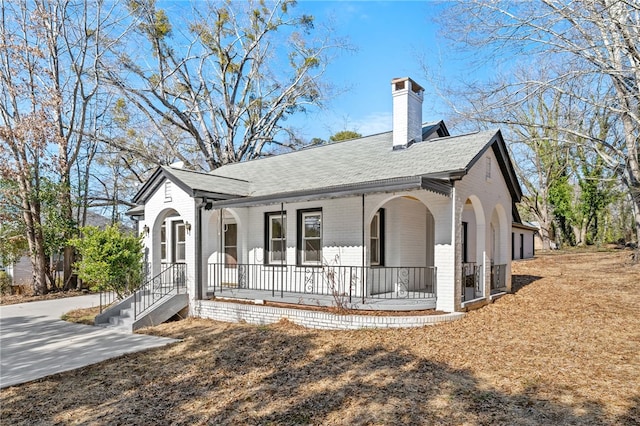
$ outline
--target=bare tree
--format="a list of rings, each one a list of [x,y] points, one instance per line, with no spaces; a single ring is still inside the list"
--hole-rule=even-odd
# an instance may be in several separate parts
[[[43,245],[42,178],[54,181],[59,189],[55,205],[66,224],[61,229],[61,240],[71,238],[75,226],[72,187],[81,188],[73,179],[73,172],[81,151],[96,142],[90,135],[96,131],[102,108],[97,101],[100,83],[96,67],[103,52],[102,43],[109,40],[102,32],[108,32],[107,23],[113,19],[112,9],[103,9],[104,2],[25,0],[7,2],[2,0],[2,24],[0,28],[0,78],[2,89],[0,104],[0,152],[7,161],[2,166],[3,177],[16,180],[19,184],[16,194],[20,200],[31,252],[35,287],[38,292],[46,292],[47,286],[45,278],[46,258]],[[71,282],[72,249],[64,246],[64,284],[67,288]],[[93,156],[86,156],[84,168],[75,170],[86,173]],[[85,176],[78,179],[86,183]]]
[[[527,64],[529,68],[543,68],[550,64],[555,70],[544,79],[504,79],[489,86],[471,88],[481,97],[492,100],[483,104],[485,116],[490,115],[491,108],[502,111],[523,101],[537,92],[555,91],[571,99],[573,105],[581,104],[580,110],[594,116],[604,110],[611,114],[613,126],[620,126],[620,131],[607,132],[604,137],[598,132],[585,132],[580,115],[561,124],[542,122],[530,123],[541,129],[557,129],[566,141],[581,144],[597,153],[617,175],[627,190],[633,202],[635,217],[636,238],[640,242],[640,173],[638,144],[640,139],[640,6],[637,2],[621,0],[587,0],[565,1],[544,0],[529,2],[485,1],[463,1],[448,10],[443,20],[446,34],[454,38],[457,44],[492,53],[491,60],[509,62],[516,58]],[[494,122],[501,122],[500,116],[495,115]]]
[[[326,34],[317,39],[312,37],[316,31],[312,16],[294,14],[295,1],[281,0],[273,2],[198,2],[190,12],[190,22],[176,22],[175,16],[157,8],[154,0],[138,0],[130,2],[130,9],[137,19],[137,37],[122,44],[115,63],[103,64],[109,82],[120,90],[128,106],[135,106],[154,127],[156,133],[164,139],[177,141],[170,146],[174,159],[182,161],[190,168],[211,170],[225,164],[259,157],[275,145],[294,148],[298,141],[284,124],[287,117],[306,108],[321,105],[326,88],[321,79],[330,55],[346,45],[331,40]],[[143,47],[141,57],[132,57],[128,52],[132,44]]]
[[[525,188],[523,202],[528,212],[539,224],[541,237],[544,249],[549,249],[551,241],[554,237],[553,227],[554,213],[550,197],[553,187],[561,180],[567,169],[569,160],[569,147],[563,143],[556,130],[551,128],[539,128],[535,126],[535,122],[557,122],[559,118],[559,111],[561,107],[561,96],[545,97],[543,93],[531,98],[519,108],[510,108],[504,113],[508,120],[519,125],[508,124],[508,131],[510,143],[510,149],[518,160],[514,164],[520,181]]]

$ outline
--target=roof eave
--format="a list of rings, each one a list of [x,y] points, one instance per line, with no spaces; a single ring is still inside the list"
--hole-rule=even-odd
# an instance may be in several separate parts
[[[522,195],[522,191],[514,167],[507,150],[506,143],[505,143],[500,130],[499,129],[493,139],[494,143],[492,145],[495,154],[498,159],[498,163],[502,173],[506,180],[514,203],[520,202]]]
[[[514,221],[512,224],[512,226],[516,228],[534,231],[539,231],[539,228],[538,228],[534,226],[523,224],[524,223]]]
[[[231,194],[216,192],[209,191],[198,189],[194,189],[191,195],[195,198],[205,198],[209,200],[225,200],[236,199],[246,197],[246,194]]]
[[[448,197],[451,192],[451,185],[449,181],[431,177],[417,176],[388,179],[378,181],[366,182],[300,191],[295,191],[257,196],[253,196],[216,201],[212,203],[213,208],[234,207],[246,207],[287,202],[307,201],[331,198],[339,198],[374,193],[402,191],[421,189],[428,190]]]
[[[153,192],[159,185],[157,178],[162,172],[162,167],[157,167],[156,169],[143,185],[137,192],[132,199],[132,202],[136,204],[144,204],[147,198],[145,195]]]

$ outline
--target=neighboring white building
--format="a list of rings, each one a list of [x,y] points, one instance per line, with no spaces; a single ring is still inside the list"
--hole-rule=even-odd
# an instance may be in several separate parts
[[[521,190],[499,129],[451,137],[443,121],[423,126],[421,114],[424,91],[413,79],[393,79],[394,131],[327,145],[323,145],[262,159],[227,165],[205,174],[164,166],[158,168],[133,199],[139,205],[128,213],[139,222],[152,275],[159,276],[174,264],[184,265],[177,280],[186,285],[191,315],[198,315],[201,299],[228,295],[253,299],[308,300],[312,296],[348,297],[351,302],[371,306],[380,301],[407,299],[447,312],[461,311],[468,305],[511,290],[512,223],[520,221],[514,206],[521,198]]]
[[[536,240],[539,236],[538,228],[532,224],[528,223],[520,223],[514,222],[512,228],[512,259],[516,260],[532,258],[535,256],[536,244]]]

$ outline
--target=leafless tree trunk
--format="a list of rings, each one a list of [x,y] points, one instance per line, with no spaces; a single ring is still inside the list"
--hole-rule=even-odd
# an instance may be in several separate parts
[[[64,241],[70,238],[75,228],[72,170],[82,149],[88,142],[86,138],[89,123],[96,120],[100,112],[95,99],[101,84],[96,68],[100,57],[106,50],[101,47],[110,40],[104,33],[109,31],[107,21],[115,18],[109,11],[104,11],[104,2],[53,0],[11,1],[2,0],[1,61],[2,96],[0,103],[2,123],[2,144],[0,148],[9,158],[3,169],[3,178],[16,177],[20,185],[19,196],[23,201],[23,213],[28,235],[34,269],[36,288],[41,292],[46,291],[45,272],[47,266],[43,226],[54,226],[43,222],[40,181],[42,175],[60,187],[56,206],[64,223],[56,224],[61,234],[57,238]],[[63,286],[67,288],[71,285],[73,254],[73,248],[64,246]]]

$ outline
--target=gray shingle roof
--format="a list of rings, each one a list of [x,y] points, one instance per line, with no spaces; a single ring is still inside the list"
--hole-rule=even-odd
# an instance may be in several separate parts
[[[249,181],[249,196],[258,197],[291,192],[311,191],[316,189],[407,177],[444,175],[454,172],[464,172],[487,147],[494,140],[497,130],[452,137],[438,138],[413,144],[408,149],[393,151],[392,146],[392,132],[384,133],[353,140],[315,147],[262,159],[227,165],[213,171],[209,175]]]
[[[393,150],[392,131],[352,140],[314,147],[262,159],[226,165],[208,173],[195,172],[163,166],[158,168],[134,198],[134,202],[143,204],[161,183],[163,178],[169,178],[193,197],[203,197],[219,205],[250,205],[298,199],[303,200],[310,196],[345,196],[370,192],[416,189],[426,189],[448,196],[452,179],[462,177],[482,154],[492,145],[497,155],[500,167],[508,181],[513,199],[518,201],[522,195],[499,130],[493,130],[452,137],[448,136],[426,140],[411,145],[405,149]],[[427,124],[426,129],[447,131],[443,124],[437,128]]]
[[[172,175],[193,191],[209,192],[221,194],[240,196],[245,196],[249,194],[249,182],[240,177],[223,177],[219,175],[204,173],[172,168],[168,166],[162,166],[162,169],[167,173]]]

